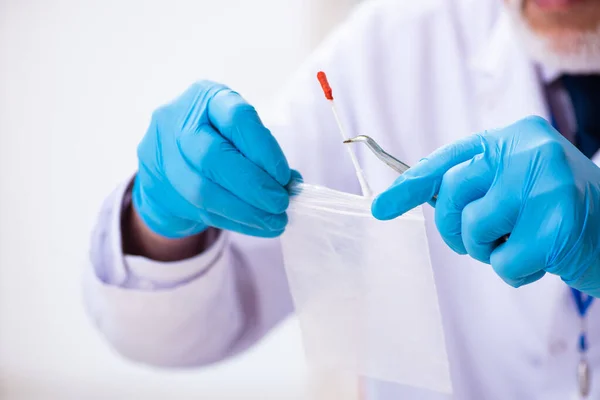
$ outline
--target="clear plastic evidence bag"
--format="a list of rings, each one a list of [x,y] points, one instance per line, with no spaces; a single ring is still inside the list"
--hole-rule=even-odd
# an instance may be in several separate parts
[[[301,328],[308,366],[313,370],[348,374],[446,393],[451,393],[449,369],[436,290],[431,266],[423,216],[420,208],[412,210],[401,217],[390,221],[380,221],[371,216],[371,198],[344,193],[323,187],[296,182],[291,189],[293,195],[288,211],[289,223],[282,237],[282,246],[287,277]]]

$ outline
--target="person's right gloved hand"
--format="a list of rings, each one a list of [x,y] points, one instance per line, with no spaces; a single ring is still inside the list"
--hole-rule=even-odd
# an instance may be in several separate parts
[[[154,112],[149,129],[138,147],[139,168],[132,192],[133,206],[149,229],[166,238],[180,238],[200,233],[209,227],[214,227],[260,237],[275,237],[282,233],[287,223],[286,209],[289,203],[289,195],[285,188],[292,174],[287,161],[278,143],[261,121],[254,108],[237,93],[223,85],[207,81],[202,81],[194,84],[178,98]]]

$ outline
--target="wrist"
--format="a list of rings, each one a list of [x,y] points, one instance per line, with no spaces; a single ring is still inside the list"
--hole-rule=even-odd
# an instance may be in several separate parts
[[[199,232],[182,237],[170,237],[160,234],[147,223],[148,218],[143,218],[139,208],[140,203],[136,203],[136,198],[141,199],[137,179],[132,188],[126,193],[122,208],[121,226],[123,249],[124,254],[142,256],[157,261],[168,262],[181,260],[193,257],[208,249],[219,237],[220,231],[214,228],[206,228]]]

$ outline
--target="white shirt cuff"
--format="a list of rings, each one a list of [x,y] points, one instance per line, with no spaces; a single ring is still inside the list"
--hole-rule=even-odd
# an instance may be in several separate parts
[[[125,264],[129,270],[129,286],[132,286],[133,282],[137,281],[138,283],[134,285],[141,289],[147,289],[151,290],[160,287],[172,287],[184,284],[203,275],[209,269],[216,264],[221,257],[226,246],[228,236],[226,232],[220,232],[218,238],[209,248],[198,255],[188,259],[172,262],[162,262],[156,261],[140,256],[125,255]]]

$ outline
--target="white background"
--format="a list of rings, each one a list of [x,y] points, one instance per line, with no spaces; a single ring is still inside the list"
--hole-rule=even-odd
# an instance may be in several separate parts
[[[0,0],[0,399],[298,399],[303,398],[305,370],[298,326],[292,318],[248,354],[203,371],[161,371],[130,363],[113,353],[88,321],[82,309],[80,279],[87,257],[89,234],[102,199],[136,168],[135,148],[146,129],[152,110],[184,90],[194,79],[207,78],[228,83],[259,107],[285,80],[329,28],[342,17],[356,0],[223,0],[152,1]]]

